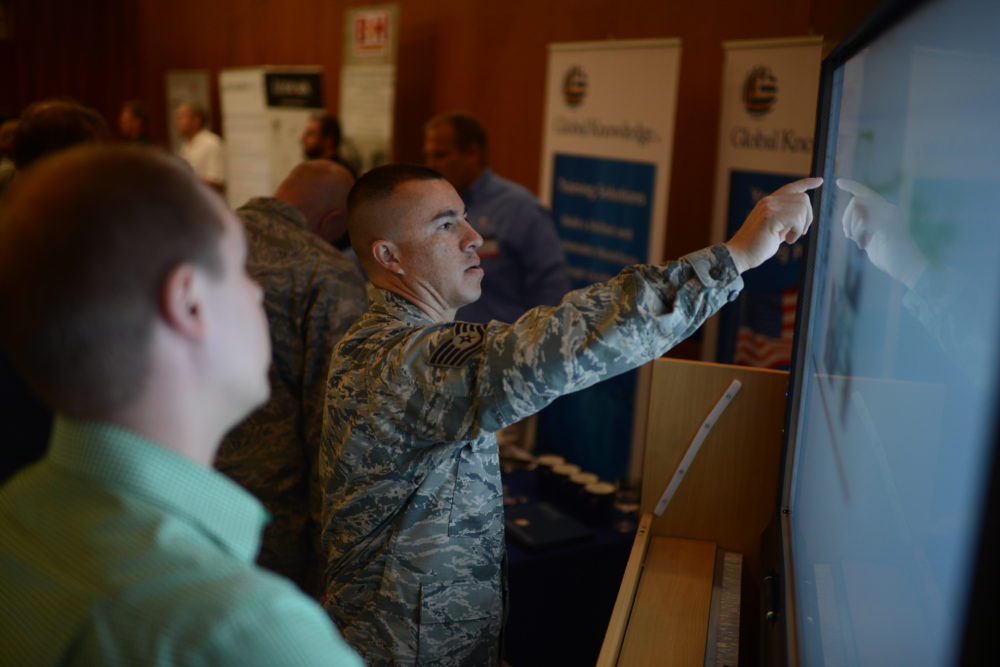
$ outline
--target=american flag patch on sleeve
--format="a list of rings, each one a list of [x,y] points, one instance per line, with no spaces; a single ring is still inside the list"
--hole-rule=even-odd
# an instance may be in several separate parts
[[[432,366],[458,368],[465,364],[468,359],[481,349],[485,343],[485,325],[462,322],[452,324],[453,335],[432,352],[429,362]]]

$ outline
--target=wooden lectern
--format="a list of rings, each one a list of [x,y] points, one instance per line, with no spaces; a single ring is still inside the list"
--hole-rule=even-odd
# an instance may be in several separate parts
[[[788,375],[785,371],[659,358],[653,364],[644,458],[640,525],[601,650],[597,666],[736,664],[741,633],[750,650],[757,645],[758,582],[760,578],[759,540],[776,508]],[[735,378],[743,385],[713,426],[661,517],[652,513],[702,423]],[[738,602],[726,601],[719,592],[735,589]],[[739,618],[743,618],[744,632],[738,633]]]

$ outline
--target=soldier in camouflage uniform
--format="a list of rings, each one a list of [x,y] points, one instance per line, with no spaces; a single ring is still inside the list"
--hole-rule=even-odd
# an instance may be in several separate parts
[[[805,190],[819,181],[801,181],[763,200],[734,239],[662,266],[632,266],[612,280],[569,293],[559,306],[533,308],[513,324],[452,322],[456,309],[478,297],[481,275],[476,249],[483,241],[466,220],[463,203],[453,188],[431,169],[396,164],[368,172],[352,190],[348,203],[351,240],[371,281],[369,310],[345,335],[332,358],[320,459],[324,529],[326,607],[348,641],[372,664],[498,665],[503,604],[502,563],[505,555],[501,482],[495,431],[528,416],[557,398],[656,358],[690,334],[742,288],[741,272],[771,256],[783,240],[795,241],[812,219]]]
[[[253,493],[274,517],[265,530],[258,563],[295,581],[309,594],[316,594],[320,505],[317,468],[328,364],[334,345],[366,308],[363,282],[353,262],[329,244],[346,232],[346,196],[354,180],[343,167],[322,159],[298,165],[276,190],[274,197],[254,197],[237,211],[244,222],[248,239],[248,272],[263,288],[272,344],[272,363],[270,368],[271,400],[229,433],[219,449],[214,466]]]

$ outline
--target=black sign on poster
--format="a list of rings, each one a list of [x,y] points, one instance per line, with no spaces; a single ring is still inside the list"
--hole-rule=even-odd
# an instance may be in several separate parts
[[[267,102],[267,107],[323,108],[322,91],[322,77],[320,72],[291,73],[269,72],[265,74]]]

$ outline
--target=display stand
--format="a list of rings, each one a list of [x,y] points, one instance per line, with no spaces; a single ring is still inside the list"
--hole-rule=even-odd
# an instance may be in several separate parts
[[[293,168],[304,159],[300,137],[310,114],[323,109],[322,82],[322,68],[317,66],[260,66],[223,69],[219,75],[219,83],[223,133],[227,162],[226,196],[231,208],[239,207],[252,197],[270,196]]]
[[[653,362],[641,505],[642,518],[598,661],[598,666],[646,664],[668,665],[731,664],[739,649],[732,644],[743,639],[756,647],[757,582],[760,576],[759,537],[771,519],[776,501],[787,387],[787,372],[709,363],[662,359]],[[740,393],[718,418],[662,516],[651,513],[704,420],[734,379],[743,384]],[[736,587],[745,628],[737,633],[738,622],[732,615],[733,585],[724,585],[735,561],[725,555],[742,555],[742,583]]]

